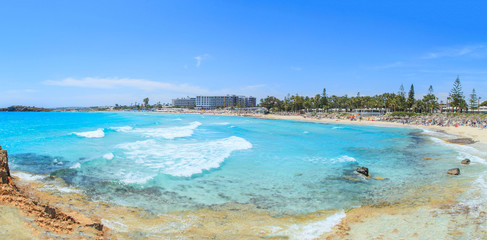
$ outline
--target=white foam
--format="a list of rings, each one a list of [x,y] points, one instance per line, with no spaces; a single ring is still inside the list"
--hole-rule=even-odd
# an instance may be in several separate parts
[[[80,163],[78,163],[74,164],[74,165],[69,168],[71,169],[77,169],[81,168],[81,167]]]
[[[343,129],[345,127],[340,127],[336,126],[331,129]]]
[[[307,131],[302,132],[305,134],[306,134],[310,133]]]
[[[195,129],[202,125],[199,121],[195,121],[186,126],[182,126],[165,128],[149,128],[135,129],[134,132],[142,133],[143,134],[150,137],[161,137],[167,139],[172,139],[182,137],[188,137],[193,135]]]
[[[80,132],[73,132],[73,134],[74,134],[81,137],[90,138],[103,138],[105,136],[104,129],[100,128],[94,131]]]
[[[330,159],[331,162],[334,163],[341,162],[339,163],[348,162],[356,162],[356,159],[352,157],[346,155],[342,155],[342,156],[335,158]]]
[[[23,180],[32,181],[37,181],[41,180],[45,178],[45,176],[32,174],[27,173],[23,172],[11,172],[11,175],[15,176]]]
[[[155,177],[156,175],[157,174],[147,175],[139,173],[133,173],[131,172],[127,174],[122,175],[121,181],[127,184],[144,184],[149,180]]]
[[[487,157],[487,153],[481,151],[472,146],[464,145],[449,143],[439,138],[430,136],[430,139],[434,142],[438,144],[443,145],[454,150],[458,153],[457,158],[458,160],[462,160],[466,158],[470,159],[472,163],[476,163],[487,164],[487,161],[484,159]]]
[[[342,219],[346,216],[345,212],[343,210],[328,217],[324,220],[305,224],[294,224],[284,231],[279,233],[288,235],[290,239],[309,240],[316,239],[325,233],[331,231],[333,227],[340,223]]]
[[[120,127],[111,127],[109,128],[118,132],[129,132],[134,129],[132,128],[134,127],[128,126],[124,126]]]
[[[103,157],[104,159],[111,160],[114,158],[114,154],[110,152],[111,153],[104,154]]]
[[[220,167],[220,164],[234,151],[239,150],[243,150],[252,148],[252,144],[244,139],[233,135],[232,137],[211,141],[196,143],[160,143],[153,139],[144,141],[139,141],[131,143],[118,145],[118,147],[125,150],[125,154],[126,158],[134,161],[138,166],[142,167],[141,172],[146,172],[151,170],[151,173],[158,173],[160,172],[174,176],[183,177],[188,177],[211,169]]]
[[[108,228],[111,229],[117,230],[119,232],[129,232],[128,227],[124,224],[116,221],[112,221],[104,219],[101,219],[101,223]]]
[[[215,125],[228,125],[231,123],[227,122],[218,122],[220,123],[215,123]]]
[[[67,187],[63,187],[55,185],[47,185],[49,186],[45,186],[41,188],[49,190],[54,190],[63,193],[80,193],[81,191],[77,189]]]

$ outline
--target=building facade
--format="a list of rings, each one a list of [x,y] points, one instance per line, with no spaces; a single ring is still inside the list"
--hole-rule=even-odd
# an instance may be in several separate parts
[[[196,98],[192,98],[188,97],[186,98],[180,98],[172,99],[172,105],[175,106],[187,108],[191,107],[195,107],[196,105]]]
[[[225,96],[196,96],[196,107],[201,109],[212,110],[217,108],[236,107],[242,108],[249,107],[256,107],[256,98],[250,96],[248,97],[244,96],[229,95]]]

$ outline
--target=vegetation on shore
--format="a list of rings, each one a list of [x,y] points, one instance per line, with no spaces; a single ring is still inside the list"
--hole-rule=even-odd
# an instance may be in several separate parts
[[[48,112],[52,111],[50,109],[34,107],[24,106],[9,106],[11,107],[4,108],[0,108],[0,111],[7,112]]]
[[[272,95],[260,100],[260,106],[265,107],[272,112],[289,111],[295,112],[305,109],[321,109],[325,110],[334,109],[344,109],[351,112],[353,109],[374,108],[384,108],[394,112],[422,113],[433,112],[441,109],[440,105],[444,104],[443,101],[438,102],[438,99],[434,93],[433,87],[431,84],[428,90],[428,94],[421,99],[416,99],[415,94],[414,85],[412,84],[407,96],[403,85],[401,85],[397,93],[385,93],[373,96],[361,96],[359,91],[356,96],[351,97],[347,95],[341,96],[332,95],[328,96],[325,88],[322,93],[314,96],[289,95],[282,100]],[[447,99],[446,106],[450,108],[454,112],[468,112],[469,109],[478,109],[479,106],[487,106],[487,100],[480,105],[480,99],[477,95],[474,88],[470,97],[468,105],[463,93],[459,77],[457,77]]]

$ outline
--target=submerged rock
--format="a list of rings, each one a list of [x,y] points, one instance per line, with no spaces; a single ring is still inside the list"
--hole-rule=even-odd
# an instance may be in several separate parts
[[[449,139],[446,141],[450,143],[461,144],[472,144],[476,142],[470,138],[457,138],[455,139]]]
[[[377,176],[372,179],[379,180],[386,180],[389,178],[385,178],[380,176]]]
[[[367,177],[369,177],[369,171],[367,167],[360,167],[356,169],[357,172]]]
[[[465,164],[466,165],[470,164],[471,160],[470,162],[470,159],[467,158],[463,160],[462,159],[461,164]]]
[[[459,168],[452,168],[454,169],[449,169],[447,173],[447,174],[452,175],[459,175],[460,173],[460,172]]]

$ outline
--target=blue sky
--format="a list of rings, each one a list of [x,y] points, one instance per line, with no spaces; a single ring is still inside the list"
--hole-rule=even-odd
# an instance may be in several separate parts
[[[221,94],[239,94],[260,97],[271,95],[282,97],[288,94],[314,95],[326,87],[329,94],[370,95],[386,92],[397,92],[402,83],[407,91],[413,83],[418,97],[426,93],[430,83],[441,100],[445,98],[458,74],[467,97],[474,87],[482,99],[487,99],[487,3],[482,1],[226,1],[27,1],[3,1],[0,5],[0,107],[18,104],[48,107],[129,104],[148,96],[152,102],[168,102],[175,97]]]

